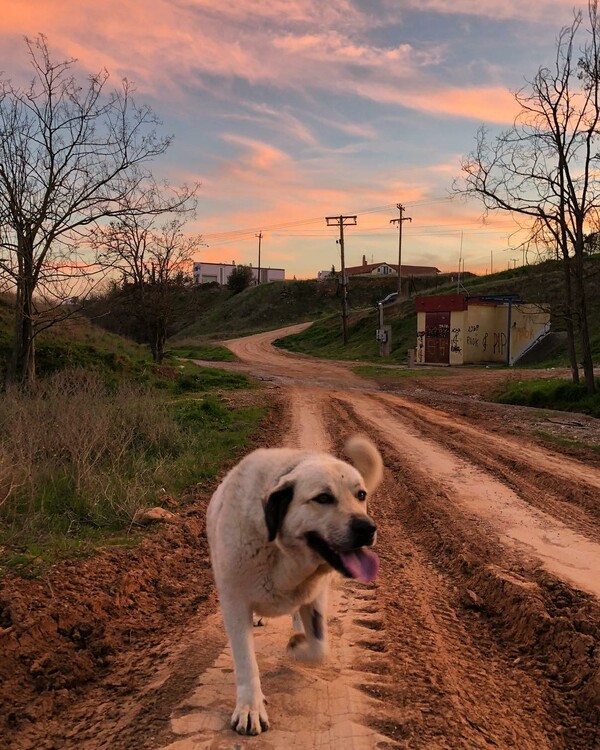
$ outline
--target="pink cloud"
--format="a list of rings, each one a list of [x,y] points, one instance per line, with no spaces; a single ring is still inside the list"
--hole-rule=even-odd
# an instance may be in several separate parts
[[[0,39],[14,46],[20,34],[34,35],[41,29],[48,37],[51,48],[57,55],[73,55],[91,72],[106,66],[115,77],[126,76],[135,82],[140,92],[189,107],[187,86],[208,87],[215,96],[235,99],[227,84],[240,77],[251,83],[292,90],[304,96],[312,89],[356,94],[383,103],[397,102],[410,79],[423,90],[423,96],[404,97],[405,105],[431,111],[426,90],[433,88],[422,76],[423,69],[440,60],[440,52],[433,46],[426,50],[416,50],[407,43],[388,48],[366,43],[365,31],[374,23],[372,16],[359,12],[349,1],[326,4],[313,0],[275,0],[240,3],[202,1],[176,4],[163,0],[148,0],[144,3],[105,0],[101,6],[85,0],[62,0],[60,13],[49,3],[35,3],[31,0],[5,0],[0,18]],[[214,85],[214,77],[225,80],[224,84]],[[310,135],[305,131],[300,135],[308,142]],[[357,65],[363,75],[356,76]]]
[[[248,101],[242,105],[250,111],[245,114],[223,114],[224,119],[243,121],[252,121],[265,125],[279,133],[283,132],[297,140],[308,145],[313,146],[317,146],[317,140],[310,128],[299,119],[286,110],[278,110],[263,104],[259,104]]]
[[[444,88],[438,84],[432,83],[420,90],[410,87],[402,87],[389,82],[381,83],[371,81],[367,83],[359,82],[356,86],[357,92],[364,96],[379,102],[401,105],[408,108],[440,115],[450,115],[454,117],[468,117],[481,122],[512,123],[518,111],[514,98],[509,90],[501,87],[468,87],[462,88],[450,87]]]

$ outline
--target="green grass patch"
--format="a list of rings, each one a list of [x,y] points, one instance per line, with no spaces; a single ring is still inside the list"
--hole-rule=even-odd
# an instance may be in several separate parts
[[[453,377],[455,373],[448,368],[414,368],[410,369],[395,367],[385,367],[374,365],[361,365],[352,368],[352,371],[359,376],[377,379],[391,380],[396,379],[408,379],[418,377]]]
[[[173,382],[173,392],[180,394],[199,391],[204,392],[216,390],[233,390],[248,389],[254,387],[252,382],[245,374],[231,372],[218,368],[196,366],[190,363],[179,372],[177,377]]]
[[[169,348],[167,355],[170,357],[177,357],[189,359],[194,359],[206,361],[236,361],[237,357],[230,350],[223,346],[205,343],[203,344],[194,344],[177,346]]]
[[[551,378],[553,379],[523,381],[510,383],[505,386],[502,391],[496,394],[495,400],[501,403],[512,404],[565,411],[585,413],[600,418],[600,378],[596,379],[597,392],[592,395],[588,394],[584,384],[576,384],[565,379]]]
[[[559,446],[563,448],[577,450],[590,451],[600,454],[600,445],[593,445],[579,440],[571,439],[549,433],[541,430],[537,430],[532,433],[542,440],[554,446]]]
[[[219,397],[212,394],[200,398],[189,398],[174,404],[173,415],[179,426],[189,437],[192,442],[189,448],[181,453],[174,462],[176,470],[173,474],[172,468],[158,472],[175,492],[180,492],[190,485],[208,479],[214,479],[224,464],[246,447],[249,439],[267,412],[264,407],[248,407],[234,410]]]
[[[340,315],[333,315],[316,322],[311,326],[300,333],[277,339],[274,345],[287,350],[324,358],[344,360],[393,363],[406,363],[408,359],[407,350],[416,346],[416,317],[413,301],[385,308],[385,325],[392,325],[392,355],[382,358],[379,354],[379,345],[376,340],[377,316],[375,309],[370,309],[352,314],[349,319],[349,332],[348,343],[344,345],[342,336],[341,319]]]

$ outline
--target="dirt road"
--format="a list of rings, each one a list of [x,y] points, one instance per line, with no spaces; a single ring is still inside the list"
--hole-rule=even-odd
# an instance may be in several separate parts
[[[336,580],[331,619],[334,647],[330,662],[315,670],[294,664],[284,654],[290,624],[285,617],[255,628],[258,656],[273,729],[257,738],[240,738],[227,728],[234,695],[232,665],[207,571],[205,547],[199,552],[204,565],[199,580],[204,597],[193,616],[174,615],[172,626],[150,647],[142,637],[137,654],[130,649],[109,675],[78,695],[72,708],[64,707],[42,725],[16,723],[11,748],[45,750],[52,748],[179,750],[218,748],[357,750],[376,748],[444,749],[515,748],[522,750],[587,750],[600,745],[600,471],[597,463],[560,454],[540,445],[523,425],[534,419],[529,411],[474,403],[472,394],[461,396],[460,378],[452,380],[451,399],[436,377],[436,393],[419,388],[384,392],[350,372],[348,365],[292,356],[270,346],[275,333],[226,342],[242,361],[233,365],[267,380],[269,398],[279,405],[277,424],[264,434],[264,444],[322,448],[341,452],[345,436],[357,431],[369,434],[385,456],[386,478],[369,509],[379,525],[380,578],[372,585]],[[181,554],[188,554],[189,540],[173,537]],[[192,518],[191,534],[203,534],[200,516]],[[165,553],[165,577],[175,553]],[[592,433],[597,425],[582,418]]]

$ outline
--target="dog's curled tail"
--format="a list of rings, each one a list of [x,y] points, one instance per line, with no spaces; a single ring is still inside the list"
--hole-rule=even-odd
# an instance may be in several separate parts
[[[364,480],[369,493],[373,492],[382,480],[383,476],[383,462],[380,453],[374,444],[366,436],[352,436],[346,443],[344,447],[346,454],[362,476]]]

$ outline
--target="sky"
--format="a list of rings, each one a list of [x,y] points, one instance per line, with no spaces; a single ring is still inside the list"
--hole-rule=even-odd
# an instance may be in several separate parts
[[[481,273],[523,263],[523,252],[515,249],[525,237],[506,214],[494,213],[484,218],[481,204],[451,197],[454,181],[460,177],[460,160],[473,149],[478,128],[484,123],[494,131],[510,126],[516,112],[513,95],[542,65],[552,64],[559,29],[573,20],[572,0],[209,0],[3,0],[0,17],[0,71],[15,82],[30,78],[24,37],[45,33],[54,60],[76,57],[82,74],[108,69],[116,86],[123,76],[136,84],[136,100],[150,105],[162,121],[162,133],[175,136],[171,148],[151,166],[156,175],[175,184],[200,182],[198,212],[188,231],[202,233],[205,242],[197,251],[195,260],[258,264],[258,232],[262,233],[260,265],[286,269],[286,278],[309,278],[340,263],[337,229],[326,226],[325,216],[357,215],[357,225],[345,231],[346,266],[360,265],[364,254],[369,262],[398,262],[397,203],[405,205],[402,242],[402,263],[435,266],[443,272],[457,271],[461,255],[465,270]]]

